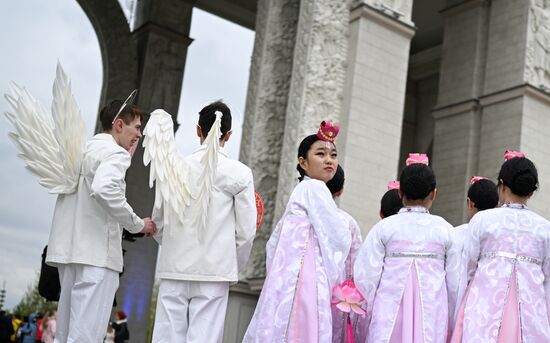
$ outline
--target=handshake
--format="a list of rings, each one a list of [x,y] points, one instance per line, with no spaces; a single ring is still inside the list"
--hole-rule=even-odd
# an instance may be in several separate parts
[[[144,221],[144,227],[142,231],[139,233],[144,234],[145,237],[150,237],[157,233],[157,228],[155,222],[149,217],[143,219]]]

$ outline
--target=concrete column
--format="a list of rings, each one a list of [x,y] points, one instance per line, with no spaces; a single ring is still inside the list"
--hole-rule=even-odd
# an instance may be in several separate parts
[[[509,0],[477,1],[472,0],[459,2],[445,10],[445,27],[438,107],[434,112],[435,121],[434,164],[438,178],[439,196],[433,211],[444,216],[455,225],[467,221],[465,201],[469,178],[473,175],[482,175],[495,179],[503,159],[503,152],[507,149],[518,149],[524,151],[538,166],[542,189],[548,183],[546,175],[550,172],[550,165],[543,149],[545,133],[550,129],[550,122],[543,113],[548,113],[550,98],[547,92],[550,82],[549,65],[550,57],[546,41],[550,35],[550,4],[546,1],[517,1]],[[543,215],[550,214],[545,203],[550,199],[550,195],[540,192],[531,202],[531,207]]]
[[[193,6],[194,1],[166,0],[146,0],[138,2],[135,30],[131,35],[137,44],[136,54],[139,66],[138,83],[139,92],[136,102],[147,114],[157,108],[163,108],[172,114],[176,122],[188,45],[193,41],[189,36]],[[125,250],[125,269],[118,292],[119,306],[127,312],[132,333],[132,341],[145,342],[147,332],[152,289],[154,281],[158,244],[150,238],[140,238],[134,242],[124,241],[123,246]],[[127,174],[127,197],[136,212],[143,217],[151,216],[155,193],[148,186],[149,171],[142,163],[143,150],[141,144],[134,157],[132,165]],[[124,56],[126,51],[118,51],[118,56]],[[194,122],[197,118],[188,118]]]
[[[433,113],[435,122],[433,155],[431,159],[437,178],[438,195],[432,211],[443,216],[455,226],[466,221],[466,204],[465,195],[469,186],[469,178],[478,171],[478,152],[481,115],[478,99],[483,88],[486,64],[489,8],[489,2],[481,0],[472,0],[453,5],[441,12],[444,17],[444,29],[439,86],[438,101]]]
[[[320,121],[324,119],[339,120],[344,94],[344,87],[348,41],[346,37],[349,31],[349,1],[317,0],[301,0],[300,5],[300,11],[296,43],[294,50],[292,75],[289,100],[287,109],[277,192],[277,200],[275,210],[275,220],[279,219],[285,208],[290,194],[297,182],[297,149],[300,141],[306,136],[317,132]]]
[[[349,49],[347,60],[348,65],[341,120],[342,132],[337,143],[340,159],[346,173],[346,185],[340,204],[346,210],[359,222],[364,234],[379,218],[380,197],[384,193],[388,181],[395,178],[399,159],[409,55],[410,41],[414,34],[414,29],[410,23],[410,12],[413,5],[392,9],[387,3],[379,2],[360,2],[354,6],[348,19],[350,24]]]
[[[264,200],[265,214],[263,225],[256,237],[246,277],[253,289],[260,290],[265,274],[265,245],[270,236],[272,227],[278,219],[273,217],[277,195],[277,185],[285,125],[286,111],[288,102],[292,68],[292,60],[296,36],[300,0],[259,0],[258,6],[255,41],[250,74],[240,155],[241,161],[247,164],[253,171],[256,190],[261,194]]]

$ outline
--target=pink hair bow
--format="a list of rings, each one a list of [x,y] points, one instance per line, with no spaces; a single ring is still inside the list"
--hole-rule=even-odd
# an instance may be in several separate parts
[[[481,180],[483,180],[488,179],[488,178],[481,176],[473,176],[470,181],[471,186],[472,185]]]
[[[365,301],[363,297],[356,287],[351,279],[347,279],[338,286],[334,287],[332,297],[332,302],[339,310],[343,312],[348,313],[352,311],[360,315],[365,315],[366,311],[361,308],[361,306]]]
[[[400,182],[398,181],[390,181],[387,186],[387,189],[390,190],[399,190],[400,186]]]
[[[340,128],[341,127],[337,124],[333,124],[329,121],[327,120],[323,120],[320,125],[320,127],[316,135],[321,140],[327,142],[334,142],[339,132]]]
[[[504,156],[505,161],[510,160],[510,159],[519,157],[520,158],[525,158],[525,154],[521,152],[517,151],[510,150],[506,150]]]
[[[406,166],[408,166],[412,164],[419,163],[427,165],[429,165],[429,159],[427,155],[422,153],[409,153],[409,155],[406,161]]]

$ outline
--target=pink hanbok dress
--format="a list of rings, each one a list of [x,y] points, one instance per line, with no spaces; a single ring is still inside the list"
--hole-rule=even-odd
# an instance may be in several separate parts
[[[340,214],[325,183],[318,180],[308,179],[298,184],[291,195],[284,214],[274,230],[266,247],[266,262],[267,274],[254,315],[242,342],[332,342],[331,294],[344,270],[344,264],[351,247],[351,236],[348,225]]]
[[[368,343],[386,342],[413,343],[422,343],[426,342],[441,343],[447,342],[449,314],[454,312],[451,308],[449,312],[446,274],[456,275],[457,270],[450,270],[459,267],[459,252],[453,249],[450,230],[454,228],[441,217],[429,214],[423,207],[404,207],[397,214],[386,218],[377,223],[370,231],[357,257],[354,268],[354,276],[356,285],[367,301]]]
[[[352,312],[348,314],[341,311],[334,306],[332,307],[333,330],[333,343],[344,343],[350,341],[346,334],[346,324],[349,315],[352,324],[355,341],[360,342],[365,337],[366,329],[364,323],[365,318]],[[338,281],[339,284],[343,282],[347,279],[353,279],[353,266],[362,243],[361,231],[358,224],[352,216],[340,208],[339,212],[344,219],[344,221],[348,223],[348,227],[351,234],[351,247],[345,263],[345,269]]]
[[[451,342],[485,342],[489,343],[518,342],[529,343],[550,342],[549,306],[550,302],[550,222],[529,210],[524,205],[512,204],[500,208],[487,210],[477,213],[469,223],[467,236],[464,241],[464,248],[467,264],[462,270],[462,280],[469,280],[469,285],[458,299],[460,305]]]

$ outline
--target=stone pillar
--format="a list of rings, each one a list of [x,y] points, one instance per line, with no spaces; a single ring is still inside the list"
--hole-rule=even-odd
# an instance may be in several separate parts
[[[346,185],[340,204],[347,211],[358,221],[365,234],[379,218],[380,199],[386,188],[387,182],[395,178],[399,160],[410,42],[415,30],[410,21],[412,2],[368,1],[355,4],[348,19],[350,28],[344,103],[341,116],[342,132],[337,143],[340,159],[346,173]]]
[[[138,68],[137,43],[131,34],[130,29],[118,1],[114,0],[76,0],[79,4],[89,19],[96,33],[100,47],[103,65],[103,82],[99,108],[101,108],[109,101],[116,99],[125,99],[131,91],[138,87]],[[101,129],[101,122],[97,120],[95,131],[100,133]]]
[[[276,221],[284,211],[290,194],[297,182],[298,174],[296,170],[298,145],[305,136],[316,133],[322,119],[339,120],[344,94],[344,86],[348,43],[347,38],[349,27],[349,1],[317,0],[303,0],[300,4],[300,11],[296,43],[294,50],[292,75],[289,101],[287,109],[277,193],[277,201],[275,211]]]
[[[286,110],[288,102],[292,67],[292,60],[296,36],[300,0],[259,0],[258,6],[255,41],[251,67],[241,145],[240,159],[252,169],[254,175],[255,187],[264,199],[265,213],[263,225],[256,237],[246,277],[252,289],[260,290],[265,274],[265,245],[270,236],[272,227],[279,218],[274,218],[275,201],[277,197],[277,185],[285,125]]]
[[[176,121],[186,58],[187,49],[192,40],[189,35],[193,5],[194,1],[166,0],[146,0],[138,2],[136,25],[132,36],[137,43],[136,53],[139,63],[138,86],[139,90],[136,102],[147,114],[157,108],[163,108],[173,115],[174,121]],[[123,246],[125,250],[125,269],[118,292],[119,306],[129,313],[129,323],[132,333],[132,341],[145,342],[147,332],[152,289],[154,281],[158,244],[152,238],[140,238],[133,242],[124,241]],[[143,150],[140,144],[134,156],[132,165],[127,174],[127,197],[136,212],[143,217],[151,216],[155,193],[148,186],[149,170],[142,163]],[[125,51],[119,51],[119,56],[125,56]],[[194,122],[197,118],[188,118]]]
[[[550,122],[544,114],[550,110],[550,96],[545,92],[550,84],[548,45],[546,41],[550,35],[550,4],[546,1],[515,1],[511,0],[471,1],[462,2],[443,11],[445,18],[445,28],[438,107],[434,112],[435,121],[434,166],[438,177],[439,195],[433,211],[444,216],[455,225],[467,221],[465,201],[469,178],[474,174],[486,176],[495,179],[503,159],[504,149],[520,149],[530,156],[538,167],[542,188],[547,183],[550,166],[543,150],[545,133],[550,129]],[[540,193],[530,202],[531,207],[543,215],[550,214],[545,204],[550,199],[550,195]]]
[[[438,194],[432,212],[443,216],[455,226],[466,221],[466,204],[465,195],[469,186],[469,178],[478,171],[478,161],[479,134],[481,115],[478,99],[483,88],[487,50],[489,3],[482,0],[462,1],[441,12],[444,17],[444,39],[443,39],[438,101],[433,113],[435,122],[433,155],[431,159],[437,178]]]
[[[490,29],[488,44],[486,75],[484,94],[480,99],[480,103],[483,108],[479,158],[479,172],[496,177],[501,164],[504,150],[508,148],[522,150],[538,167],[541,192],[537,192],[529,203],[530,208],[545,217],[550,216],[550,210],[547,205],[550,200],[550,193],[546,191],[550,185],[550,163],[547,146],[550,123],[548,116],[550,112],[550,1],[527,1],[500,0],[491,2]]]
[[[258,293],[262,286],[265,275],[265,245],[270,236],[273,223],[277,220],[273,216],[277,194],[277,183],[281,154],[282,138],[284,134],[286,111],[288,101],[292,66],[292,59],[296,36],[300,0],[259,0],[258,4],[255,29],[255,40],[250,72],[240,152],[240,160],[252,169],[254,176],[255,188],[264,198],[265,216],[261,230],[256,235],[247,271],[240,277],[243,281],[231,288],[224,331],[224,342],[241,342],[256,305]]]

